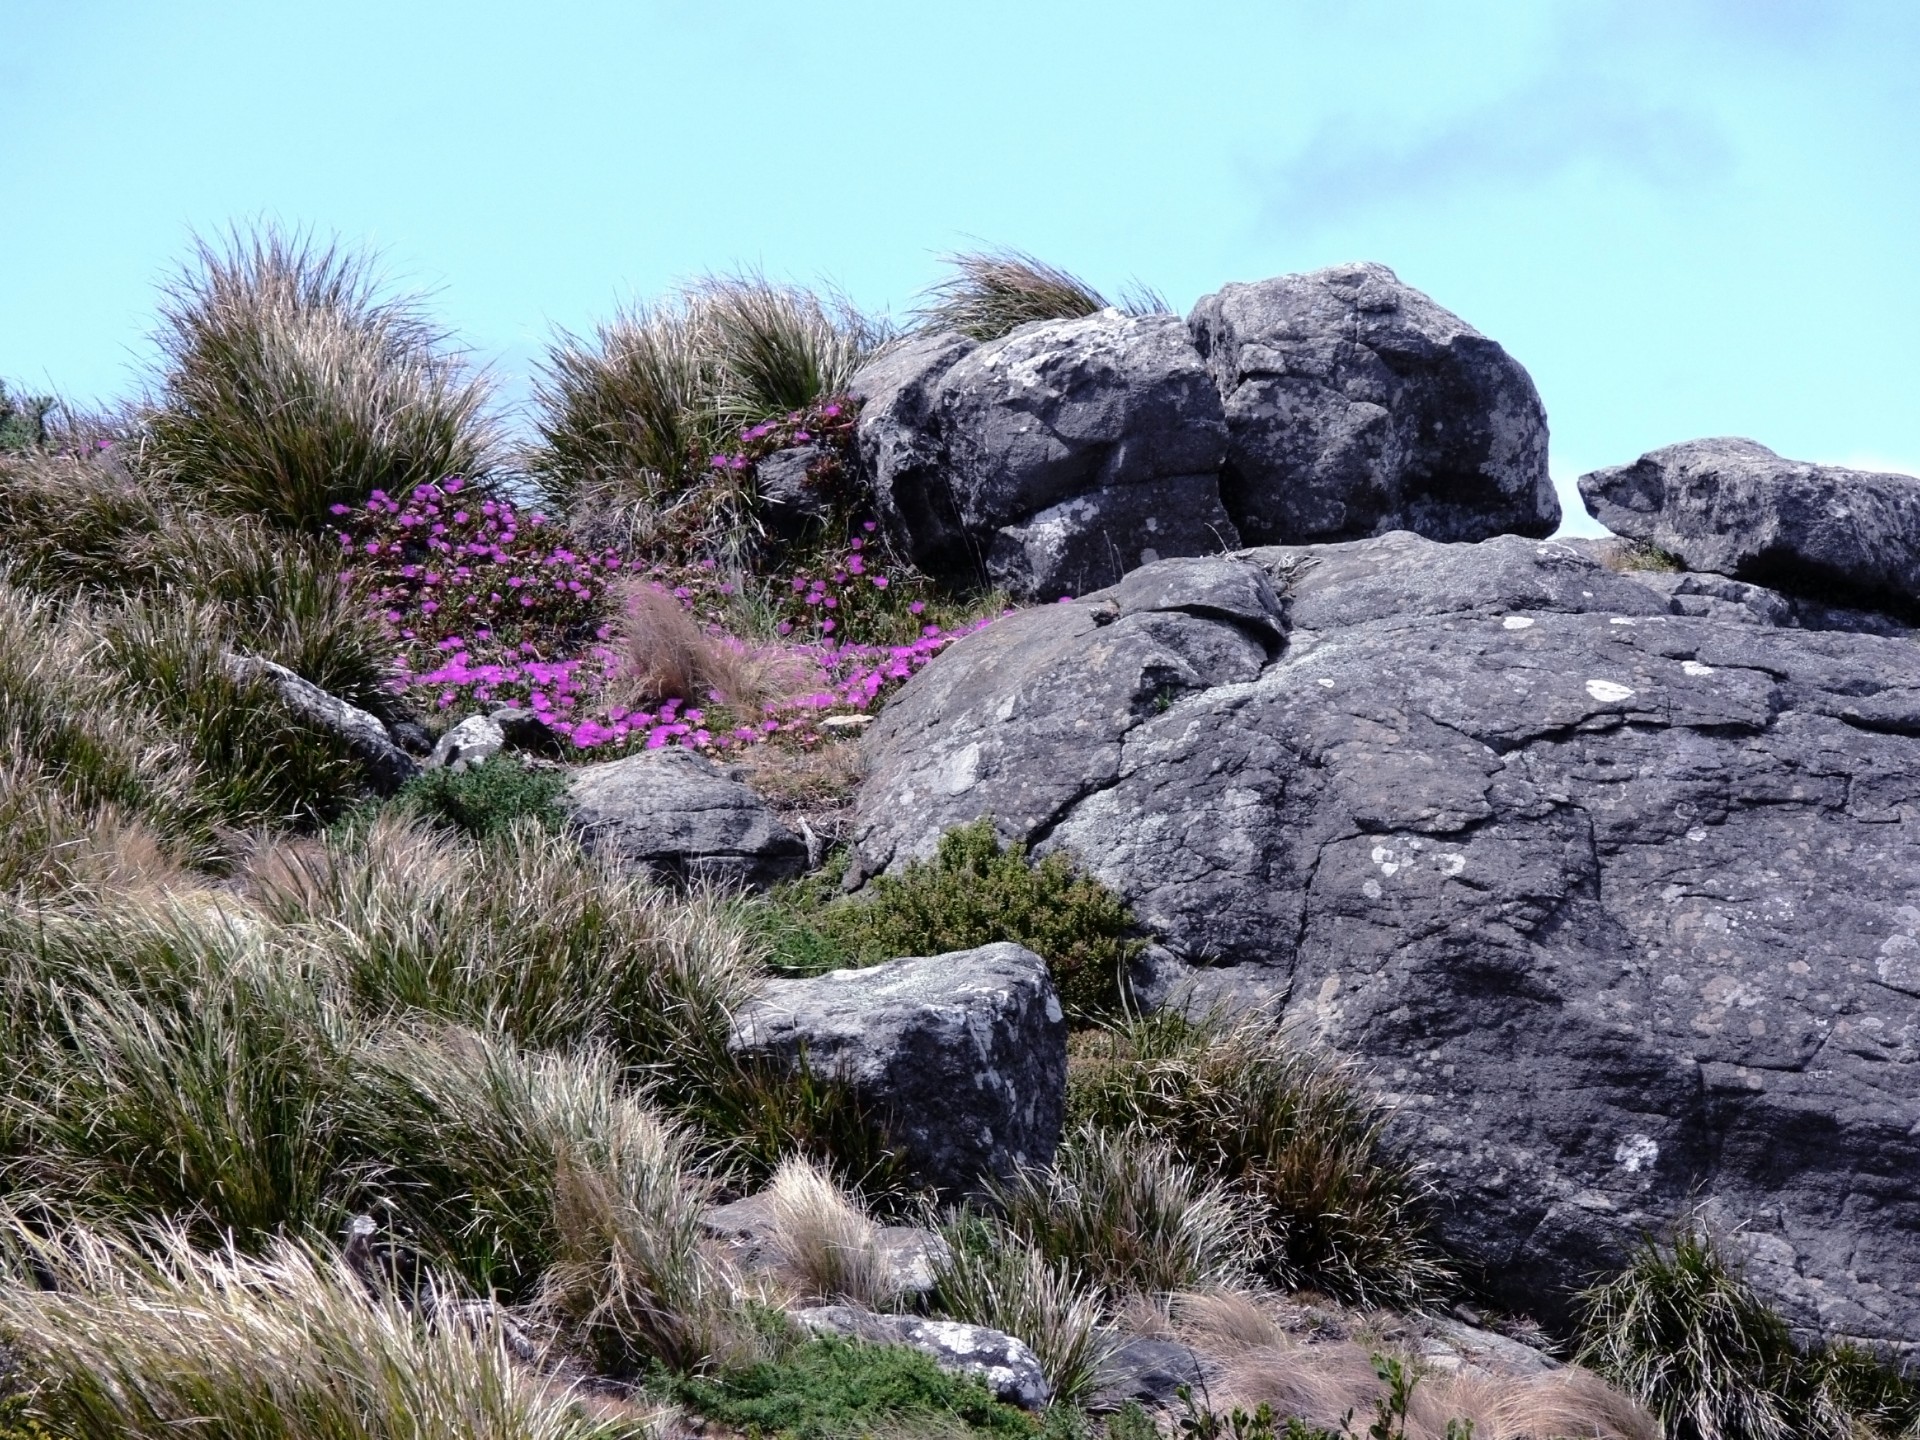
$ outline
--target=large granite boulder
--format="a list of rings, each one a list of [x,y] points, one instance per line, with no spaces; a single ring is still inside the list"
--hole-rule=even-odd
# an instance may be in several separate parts
[[[1605,566],[1596,546],[1507,537],[1456,546],[1396,535],[1143,568],[1110,592],[1022,613],[958,642],[910,683],[872,728],[855,834],[871,867],[927,853],[944,828],[990,814],[1005,835],[1069,854],[1121,894],[1194,978],[1364,1062],[1396,1110],[1393,1134],[1432,1169],[1442,1236],[1513,1307],[1564,1323],[1573,1290],[1699,1201],[1733,1234],[1755,1280],[1805,1333],[1920,1345],[1920,743],[1920,649],[1909,636],[1811,628],[1792,606],[1742,584],[1713,595]]]
[[[1022,599],[1051,599],[1108,585],[1146,557],[1204,554],[1234,547],[1240,540],[1220,503],[1218,475],[1227,440],[1220,398],[1177,317],[1104,311],[1077,319],[1032,323],[986,345],[943,334],[917,336],[862,370],[852,389],[864,401],[856,433],[861,457],[890,537],[917,565],[952,581],[988,580]]]
[[[681,748],[663,748],[578,768],[560,799],[572,828],[588,851],[672,883],[717,885],[723,888],[761,888],[798,875],[807,865],[807,848],[752,790],[703,757]]]
[[[1579,491],[1591,515],[1615,533],[1672,553],[1691,570],[1713,572],[1767,586],[1854,604],[1883,605],[1911,618],[1920,608],[1920,478],[1791,461],[1748,439],[1718,438],[1691,441],[1652,451],[1631,464],[1592,472],[1579,478]]]
[[[1066,1032],[1063,1011],[1043,960],[1018,945],[1000,943],[934,957],[907,958],[864,969],[834,971],[816,978],[771,981],[736,1017],[728,1045],[734,1052],[841,1080],[879,1117],[917,1182],[953,1198],[976,1193],[985,1179],[1007,1179],[1021,1166],[1050,1164],[1065,1120]]]
[[[1229,441],[1221,492],[1228,511],[1248,543],[1299,543],[1363,537],[1401,528],[1447,541],[1476,540],[1504,532],[1548,536],[1559,524],[1560,508],[1547,468],[1548,432],[1542,401],[1525,370],[1495,343],[1378,264],[1351,264],[1248,284],[1231,284],[1199,301],[1189,319],[1191,334],[1223,394]]]

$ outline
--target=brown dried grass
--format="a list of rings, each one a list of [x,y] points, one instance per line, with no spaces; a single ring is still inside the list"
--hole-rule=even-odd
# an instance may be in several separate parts
[[[769,652],[756,651],[726,637],[709,634],[672,594],[652,583],[634,582],[626,588],[617,636],[621,664],[611,694],[625,704],[648,704],[677,697],[699,703],[715,696],[734,707],[755,711],[796,681],[794,662]]]

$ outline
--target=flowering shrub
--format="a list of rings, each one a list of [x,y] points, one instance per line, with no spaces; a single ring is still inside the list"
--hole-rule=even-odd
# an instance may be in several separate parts
[[[648,706],[621,706],[604,696],[621,663],[611,643],[613,582],[643,563],[571,548],[562,529],[538,512],[524,513],[507,499],[473,490],[458,478],[420,487],[402,500],[377,491],[362,507],[334,506],[356,585],[373,605],[400,653],[394,683],[442,711],[463,712],[506,703],[528,706],[577,748],[680,745],[720,751],[782,738],[808,745],[819,738],[819,721],[831,712],[865,711],[982,619],[954,629],[923,622],[926,601],[906,596],[923,582],[897,581],[869,559],[876,527],[865,521],[844,545],[772,582],[786,683],[781,696],[751,709],[717,693],[670,697]],[[737,590],[711,560],[672,572],[657,564],[645,570],[722,644],[745,645],[724,632],[725,606]],[[808,440],[807,424],[838,423],[844,415],[832,405],[743,431],[743,454]]]

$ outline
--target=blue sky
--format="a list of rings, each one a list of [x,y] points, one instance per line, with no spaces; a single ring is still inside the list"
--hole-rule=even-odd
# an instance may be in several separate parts
[[[199,231],[263,217],[373,247],[519,395],[554,325],[576,328],[706,270],[751,265],[777,277],[837,283],[863,305],[905,312],[947,251],[977,241],[1022,246],[1114,290],[1137,276],[1183,308],[1216,285],[1360,258],[1382,261],[1509,348],[1545,395],[1559,478],[1695,435],[1743,433],[1796,457],[1920,471],[1920,4],[1913,0],[1345,0],[919,4],[434,0],[0,0],[0,377],[96,401],[140,385],[157,284]]]

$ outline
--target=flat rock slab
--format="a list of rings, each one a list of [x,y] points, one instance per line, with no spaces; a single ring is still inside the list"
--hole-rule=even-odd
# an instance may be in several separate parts
[[[586,850],[672,882],[760,889],[803,872],[807,862],[807,848],[748,786],[729,778],[704,757],[674,747],[582,767],[576,771],[561,799],[570,823]]]
[[[1067,1025],[1044,961],[1018,945],[1003,943],[932,957],[902,959],[865,969],[840,970],[812,979],[775,980],[738,1012],[728,1046],[733,1052],[839,1079],[881,1118],[891,1144],[903,1151],[915,1180],[950,1197],[976,1193],[987,1178],[1008,1178],[1021,1166],[1050,1164],[1064,1124]]]
[[[1910,619],[1920,607],[1920,478],[1792,461],[1749,439],[1721,438],[1691,441],[1650,452],[1631,464],[1594,471],[1579,478],[1579,492],[1592,515],[1614,533],[1666,550],[1693,571],[1709,571],[1767,586],[1834,598],[1844,604],[1889,605]]]
[[[790,1313],[797,1322],[816,1333],[837,1335],[870,1343],[905,1346],[929,1355],[943,1370],[981,1380],[998,1399],[1031,1411],[1043,1408],[1052,1395],[1035,1353],[1023,1342],[998,1330],[947,1320],[924,1319],[907,1315],[881,1315],[847,1306],[806,1307]]]
[[[1364,1062],[1395,1112],[1391,1133],[1431,1169],[1442,1236],[1512,1308],[1564,1324],[1576,1289],[1699,1202],[1730,1231],[1753,1279],[1803,1333],[1920,1346],[1920,648],[1910,636],[1808,628],[1807,617],[1752,589],[1714,596],[1599,564],[1591,547],[1511,537],[1449,546],[1400,533],[1342,545],[1262,548],[1237,561],[1279,593],[1286,643],[1232,607],[1181,606],[1173,589],[1129,616],[1111,595],[1026,612],[959,641],[911,682],[871,729],[855,837],[871,869],[929,853],[945,828],[991,815],[1003,836],[1066,853],[1124,897],[1174,962],[1196,968],[1229,996]],[[1164,577],[1218,592],[1219,576]]]

